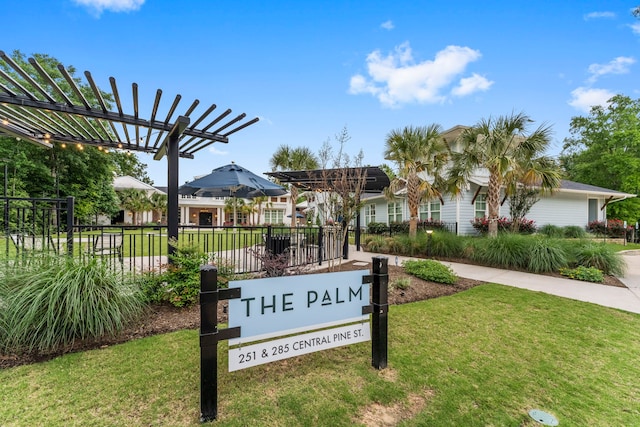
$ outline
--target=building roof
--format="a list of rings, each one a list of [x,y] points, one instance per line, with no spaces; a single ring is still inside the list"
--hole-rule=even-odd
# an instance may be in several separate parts
[[[160,190],[133,177],[129,176],[121,176],[114,178],[113,186],[116,191],[128,189],[134,189],[143,190],[149,192],[160,192]]]

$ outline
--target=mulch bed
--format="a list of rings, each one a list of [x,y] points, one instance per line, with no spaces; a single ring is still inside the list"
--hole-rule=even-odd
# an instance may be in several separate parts
[[[100,348],[144,337],[185,329],[197,329],[200,325],[200,309],[199,305],[183,308],[178,308],[167,305],[150,306],[138,322],[131,325],[116,336],[104,338],[98,341],[88,341],[76,342],[72,347],[53,354],[37,355],[0,355],[0,368],[4,368],[50,360],[63,354]],[[402,304],[450,295],[472,288],[486,282],[461,277],[456,285],[446,285],[422,280],[406,273],[402,267],[389,265],[389,304]],[[336,264],[332,271],[371,270],[371,264],[350,261]],[[224,307],[226,302],[219,302],[218,313],[219,322],[226,322],[227,318]],[[608,276],[604,285],[619,286],[625,286],[614,277]],[[410,284],[406,289],[400,289],[393,285],[403,280],[408,280]],[[315,269],[308,273],[319,273],[329,271],[325,269]]]

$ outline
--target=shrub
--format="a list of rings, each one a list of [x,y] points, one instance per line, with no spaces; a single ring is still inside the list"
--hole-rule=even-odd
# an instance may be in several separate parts
[[[567,267],[568,263],[566,253],[563,247],[558,240],[547,238],[536,238],[530,248],[527,270],[534,273],[553,272],[560,270],[559,269]]]
[[[614,219],[610,219],[606,222],[602,221],[593,221],[587,224],[587,230],[597,235],[617,238],[625,236],[625,229],[624,224],[622,220]]]
[[[402,277],[404,278],[399,278],[394,280],[391,284],[392,287],[395,288],[402,290],[405,290],[409,288],[411,283],[410,279],[406,277]]]
[[[198,301],[200,286],[200,266],[210,262],[209,255],[201,251],[198,245],[193,243],[180,243],[172,240],[171,244],[176,248],[174,254],[170,256],[172,263],[168,266],[167,271],[159,275],[143,277],[140,285],[144,292],[148,301],[157,303],[166,302],[177,307],[188,306]]]
[[[465,239],[450,232],[442,231],[432,233],[431,242],[426,243],[430,245],[430,252],[432,256],[446,258],[458,258],[463,255]]]
[[[585,238],[587,235],[586,230],[582,227],[574,225],[572,226],[567,226],[563,227],[562,231],[565,238],[569,238],[580,239]]]
[[[389,226],[390,231],[392,234],[405,233],[405,234],[409,232],[409,223],[407,222],[391,222]]]
[[[485,217],[480,218],[475,218],[470,221],[474,229],[475,229],[481,234],[486,234],[488,231],[489,219]],[[535,221],[524,218],[519,223],[518,233],[530,234],[536,231]],[[498,232],[510,232],[512,225],[512,221],[505,217],[501,217],[497,219],[498,227]]]
[[[528,253],[531,247],[530,238],[516,234],[508,233],[501,233],[497,237],[489,239],[477,239],[473,244],[472,259],[475,261],[485,265],[504,268],[508,268],[525,269],[528,264]]]
[[[372,222],[367,225],[367,232],[371,234],[382,234],[387,233],[389,232],[389,228],[386,224],[377,222]]]
[[[580,266],[574,269],[565,268],[560,269],[560,274],[569,278],[579,280],[600,283],[604,281],[604,277],[602,271],[598,269],[593,267],[588,267]]]
[[[586,242],[575,246],[574,261],[577,266],[592,267],[596,268],[607,274],[620,276],[624,276],[626,265],[622,257],[610,247],[603,243]]]
[[[434,219],[427,219],[425,220],[419,220],[417,226],[418,224],[418,229],[427,230],[438,230],[443,231],[447,230],[447,228],[446,223],[440,220]]]
[[[538,229],[538,233],[551,238],[560,238],[564,236],[563,230],[562,228],[552,224],[545,224]]]
[[[0,296],[4,306],[0,312],[0,327],[5,331],[0,337],[0,349],[10,352],[48,353],[67,348],[77,340],[90,340],[116,334],[130,321],[140,315],[144,307],[143,297],[131,278],[121,275],[109,268],[108,263],[92,258],[87,261],[68,258],[38,256],[19,266],[5,265],[2,272],[3,287]]]
[[[436,261],[430,260],[409,260],[402,262],[406,272],[422,279],[439,283],[448,284],[455,284],[457,281],[457,277],[450,268]]]
[[[388,249],[386,248],[385,237],[377,235],[375,236],[368,236],[363,240],[362,245],[365,250],[370,252],[383,253],[388,252]]]

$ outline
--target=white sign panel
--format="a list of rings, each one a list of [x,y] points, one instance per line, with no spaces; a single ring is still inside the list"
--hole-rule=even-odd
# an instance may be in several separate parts
[[[369,284],[362,284],[363,276],[369,274],[367,270],[353,271],[234,281],[229,283],[229,287],[241,287],[241,298],[229,300],[229,328],[241,327],[241,337],[230,341],[230,345],[260,340],[328,326],[353,322],[369,318],[362,315],[362,307],[369,304]]]
[[[370,341],[370,325],[368,321],[364,323],[356,324],[294,336],[231,349],[229,351],[229,372],[234,371],[314,352],[362,342]]]

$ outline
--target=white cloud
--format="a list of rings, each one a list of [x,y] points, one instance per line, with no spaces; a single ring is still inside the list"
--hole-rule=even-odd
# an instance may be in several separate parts
[[[209,152],[215,155],[222,155],[220,156],[228,155],[229,152],[227,151],[219,150],[216,146],[215,144],[212,144],[208,149]]]
[[[602,12],[592,12],[585,15],[584,16],[584,20],[599,19],[612,19],[616,17],[616,13],[608,11],[604,11]]]
[[[622,57],[618,57],[606,64],[591,64],[588,69],[588,70],[591,75],[588,80],[591,83],[595,82],[599,77],[609,74],[625,74],[629,72],[629,67],[636,62],[634,58],[628,57],[624,57],[620,56]]]
[[[99,16],[105,9],[112,12],[126,12],[139,10],[142,5],[144,4],[145,0],[72,0],[77,4],[88,7]]]
[[[394,29],[394,25],[392,21],[390,20],[384,22],[379,26],[382,28],[387,30],[391,30]]]
[[[406,103],[434,103],[446,101],[447,96],[446,91],[457,77],[464,72],[469,63],[478,60],[481,56],[480,52],[467,47],[455,46],[448,46],[435,54],[435,59],[415,63],[409,43],[406,42],[395,48],[394,52],[384,56],[377,50],[369,54],[366,58],[368,78],[360,74],[352,76],[350,83],[349,94],[370,94],[378,98],[383,105],[393,107]],[[475,75],[470,78],[460,80],[454,91],[457,96],[468,95],[478,90],[486,90],[492,83],[480,76]]]
[[[580,87],[571,92],[572,99],[567,103],[577,109],[588,113],[592,106],[598,105],[602,106],[606,106],[608,105],[607,101],[612,98],[615,94],[605,89],[599,89]]]
[[[453,95],[462,97],[479,91],[486,91],[492,86],[494,82],[487,79],[486,78],[475,73],[471,77],[465,78],[460,79],[459,85],[452,90]]]
[[[636,34],[640,35],[640,23],[635,23],[628,26],[631,28],[633,33]]]

